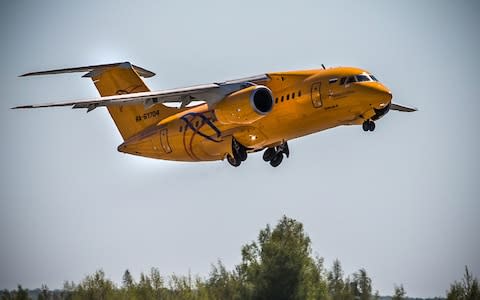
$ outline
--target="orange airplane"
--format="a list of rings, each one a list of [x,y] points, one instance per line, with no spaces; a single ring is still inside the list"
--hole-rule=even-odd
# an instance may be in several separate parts
[[[322,64],[322,69],[268,73],[235,80],[150,92],[141,77],[153,77],[154,73],[143,68],[126,62],[28,73],[20,76],[41,75],[82,72],[93,81],[102,97],[92,99],[34,105],[17,106],[12,109],[69,106],[76,108],[85,108],[89,112],[98,107],[106,106],[124,141],[118,148],[120,152],[152,158],[177,161],[213,161],[226,159],[235,168],[247,159],[248,154],[264,150],[263,159],[275,168],[280,164],[284,157],[289,157],[288,140],[342,125],[362,125],[363,131],[375,131],[375,122],[391,110],[411,112],[417,109],[391,103],[392,93],[369,72],[358,68],[348,67],[325,68]],[[178,107],[172,107],[171,103],[176,103]]]

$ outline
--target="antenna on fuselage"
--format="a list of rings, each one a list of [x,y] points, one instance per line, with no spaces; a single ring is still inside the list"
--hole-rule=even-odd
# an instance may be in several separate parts
[[[322,67],[325,71],[326,67],[323,65],[325,64],[321,64]]]

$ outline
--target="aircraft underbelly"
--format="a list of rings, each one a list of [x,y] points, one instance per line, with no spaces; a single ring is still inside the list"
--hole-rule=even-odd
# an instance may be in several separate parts
[[[263,121],[262,127],[268,143],[273,144],[285,140],[289,140],[304,136],[341,125],[345,125],[353,119],[355,118],[355,113],[351,112],[349,108],[342,108],[340,107],[334,110],[326,111],[322,109],[308,112],[284,114],[279,114],[274,121],[268,120]]]

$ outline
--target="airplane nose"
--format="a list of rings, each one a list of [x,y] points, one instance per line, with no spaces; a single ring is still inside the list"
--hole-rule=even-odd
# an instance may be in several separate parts
[[[380,107],[387,106],[390,102],[392,98],[392,94],[390,90],[382,84],[377,82],[376,83],[368,86],[368,92],[370,100],[372,100],[380,105]]]

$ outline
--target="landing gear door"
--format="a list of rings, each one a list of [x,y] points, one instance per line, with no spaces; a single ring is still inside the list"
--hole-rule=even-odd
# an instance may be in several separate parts
[[[319,82],[317,83],[313,83],[311,89],[311,96],[313,107],[318,108],[322,107],[323,104],[321,94],[321,83]]]

